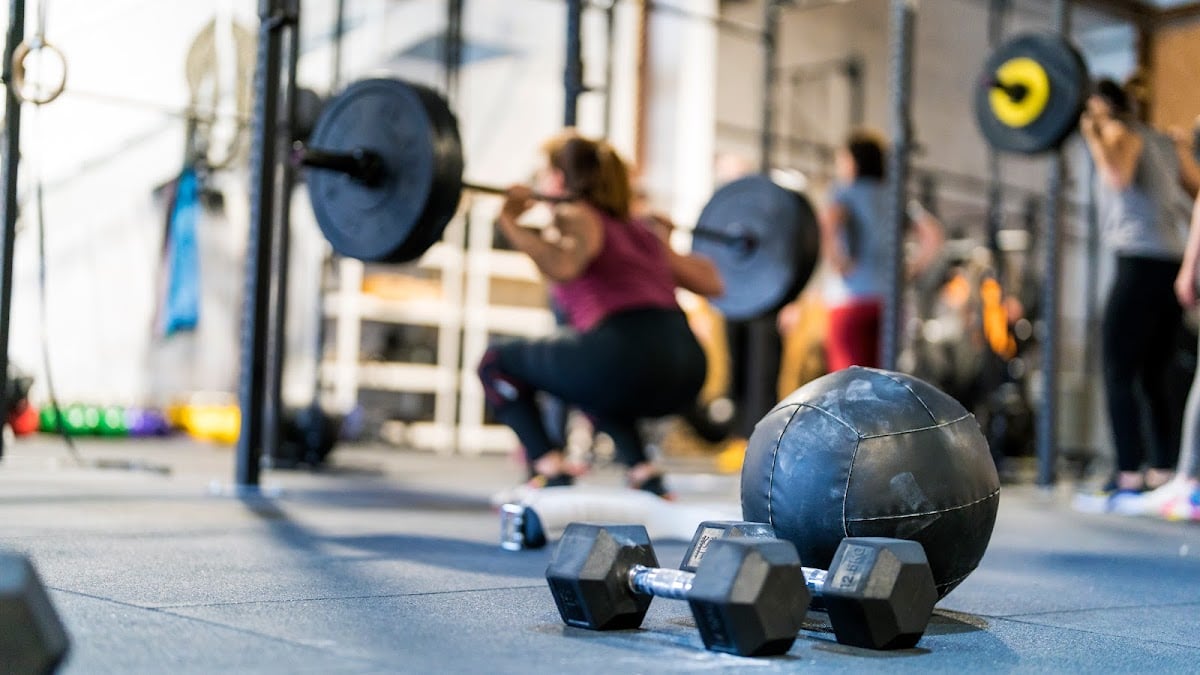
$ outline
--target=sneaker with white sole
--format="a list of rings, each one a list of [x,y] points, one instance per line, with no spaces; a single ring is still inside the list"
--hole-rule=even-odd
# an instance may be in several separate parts
[[[1163,503],[1160,508],[1159,515],[1169,521],[1181,521],[1200,522],[1200,485],[1186,484],[1187,491],[1173,495],[1171,499]]]
[[[1075,495],[1072,501],[1072,508],[1078,512],[1096,514],[1141,515],[1153,515],[1153,511],[1146,513],[1146,506],[1142,503],[1143,493],[1135,490],[1100,490],[1093,492],[1082,492]]]

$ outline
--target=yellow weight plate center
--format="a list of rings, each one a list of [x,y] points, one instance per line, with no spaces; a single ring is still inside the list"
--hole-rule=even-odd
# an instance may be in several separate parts
[[[1039,62],[1027,57],[1018,57],[1007,61],[996,70],[996,80],[1008,88],[1019,86],[1024,88],[1024,96],[1017,100],[1004,90],[999,88],[993,88],[988,96],[994,117],[1008,127],[1021,128],[1029,125],[1038,119],[1045,110],[1050,94],[1050,83],[1048,75]]]

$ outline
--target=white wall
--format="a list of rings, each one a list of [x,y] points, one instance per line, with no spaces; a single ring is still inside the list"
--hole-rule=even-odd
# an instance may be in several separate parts
[[[237,344],[240,323],[248,208],[245,156],[237,167],[216,177],[216,184],[226,192],[226,212],[205,217],[198,226],[203,286],[200,324],[195,332],[162,339],[153,327],[165,213],[151,197],[151,190],[176,176],[183,162],[184,122],[177,113],[189,103],[183,64],[194,35],[219,12],[227,12],[256,34],[258,26],[255,3],[214,0],[181,3],[140,0],[101,3],[61,0],[49,4],[48,38],[63,50],[70,66],[67,93],[39,111],[27,106],[23,117],[22,220],[17,242],[10,354],[14,363],[38,376],[32,397],[45,400],[39,321],[37,244],[32,197],[33,180],[41,175],[46,185],[47,330],[50,361],[60,399],[122,404],[163,403],[196,391],[235,391],[239,368]],[[387,0],[353,0],[347,3],[352,31],[345,43],[344,70],[352,78],[383,62],[383,56],[418,32],[442,26],[442,3],[394,3]],[[294,399],[311,389],[312,321],[316,279],[314,263],[322,246],[302,196],[294,206],[293,265],[288,345],[294,358],[284,383]],[[323,91],[329,82],[332,0],[308,0],[304,4],[301,83]]]
[[[151,327],[164,216],[151,199],[151,191],[177,174],[182,164],[183,121],[166,110],[182,108],[188,100],[183,71],[185,53],[193,36],[214,14],[216,3],[74,2],[50,2],[47,38],[63,49],[69,64],[68,92],[39,111],[27,105],[23,116],[22,215],[16,250],[11,356],[16,364],[39,375],[34,398],[44,397],[37,298],[37,244],[31,186],[39,176],[46,182],[47,330],[50,359],[61,398],[127,404],[143,401],[151,391],[193,379],[198,387],[219,386],[236,374],[234,362],[219,350],[198,350],[197,345],[233,330],[223,298],[241,293],[219,269],[231,263],[244,243],[244,219],[233,200],[232,221],[210,220],[201,225],[201,244],[208,255],[204,266],[218,268],[205,288],[204,325],[191,344],[154,342]],[[165,377],[173,363],[174,377]]]
[[[712,192],[716,86],[719,39],[712,27],[700,22],[680,21],[667,14],[652,13],[648,23],[649,58],[652,76],[647,86],[649,112],[645,129],[646,149],[645,186],[659,207],[669,211],[678,222],[693,223]],[[693,0],[686,6],[697,12],[714,16],[719,9],[715,0]]]

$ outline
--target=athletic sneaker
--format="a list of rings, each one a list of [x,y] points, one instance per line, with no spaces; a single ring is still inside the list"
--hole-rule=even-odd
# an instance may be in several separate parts
[[[1200,522],[1200,486],[1185,482],[1186,492],[1178,492],[1162,504],[1159,513],[1163,518],[1173,521],[1183,521]]]
[[[1179,479],[1173,479],[1155,489],[1144,492],[1136,503],[1137,515],[1156,516],[1161,515],[1163,508],[1169,503],[1182,499],[1186,500],[1192,492],[1192,487],[1187,480]]]
[[[1072,506],[1075,510],[1083,513],[1102,514],[1112,513],[1123,515],[1152,515],[1153,511],[1144,514],[1144,508],[1140,502],[1143,492],[1136,490],[1106,490],[1102,489],[1094,492],[1077,493],[1072,500]]]
[[[574,484],[574,476],[565,472],[554,476],[547,476],[540,474],[535,474],[527,481],[526,485],[531,488],[538,489],[548,487],[567,487]]]
[[[631,483],[628,485],[632,489],[639,490],[648,492],[668,501],[675,501],[676,497],[667,487],[664,479],[662,475],[656,475],[648,478],[639,484],[635,485]]]
[[[1167,505],[1177,503],[1186,503],[1192,494],[1193,488],[1186,480],[1173,480],[1151,491],[1130,490],[1115,490],[1110,486],[1096,493],[1077,495],[1073,504],[1077,510],[1090,513],[1110,513],[1118,515],[1155,517],[1162,516]]]

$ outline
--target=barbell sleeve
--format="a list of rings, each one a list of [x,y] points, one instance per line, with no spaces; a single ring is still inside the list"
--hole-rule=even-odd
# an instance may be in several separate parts
[[[1013,84],[1008,84],[1001,81],[997,78],[993,78],[989,83],[990,88],[999,90],[1003,92],[1014,102],[1020,102],[1028,95],[1029,91],[1027,86],[1019,83]]]
[[[653,568],[635,564],[629,571],[628,582],[630,588],[638,594],[681,600],[688,600],[688,595],[694,582],[695,573],[665,568]]]
[[[745,254],[752,253],[758,246],[759,242],[755,237],[749,234],[734,234],[702,228],[689,230],[694,238],[707,239],[736,247]]]
[[[312,168],[323,169],[342,173],[361,183],[371,186],[380,185],[385,174],[384,162],[377,152],[363,148],[355,148],[349,151],[334,151],[297,145],[296,151],[301,165]]]

